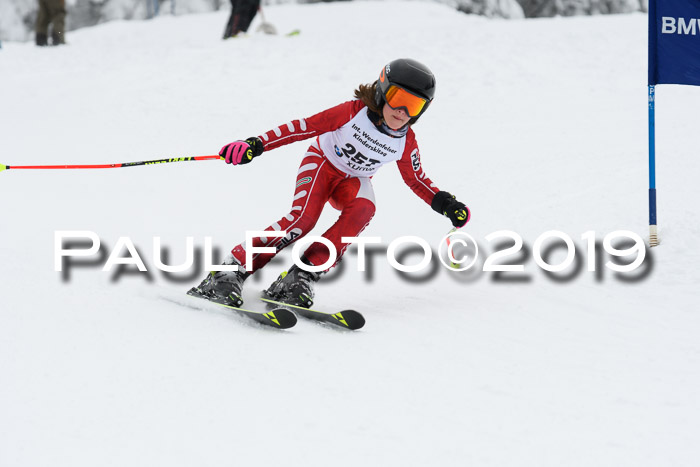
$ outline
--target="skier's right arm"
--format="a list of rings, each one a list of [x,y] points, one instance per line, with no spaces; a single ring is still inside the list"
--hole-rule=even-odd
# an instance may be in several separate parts
[[[259,156],[263,151],[273,149],[288,144],[317,136],[327,132],[336,130],[353,118],[365,106],[359,99],[343,103],[307,118],[295,120],[268,131],[257,137],[252,137],[242,141],[235,141],[224,146],[218,154],[227,162],[235,165],[248,163],[255,157]]]

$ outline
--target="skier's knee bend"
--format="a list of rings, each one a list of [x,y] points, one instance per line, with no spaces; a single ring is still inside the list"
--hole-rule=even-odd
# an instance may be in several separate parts
[[[356,221],[358,223],[366,224],[372,219],[376,211],[376,206],[371,200],[364,198],[357,198],[344,209],[343,208],[342,214],[351,215]]]

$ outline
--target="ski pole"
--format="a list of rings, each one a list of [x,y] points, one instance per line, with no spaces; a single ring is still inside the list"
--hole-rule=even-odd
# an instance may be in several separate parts
[[[277,31],[276,27],[272,24],[267,22],[261,6],[259,6],[258,11],[260,14],[262,22],[258,27],[258,31],[262,30],[266,34],[272,35],[276,35]]]
[[[216,155],[199,156],[178,157],[153,160],[130,162],[106,164],[80,165],[26,165],[22,166],[16,165],[8,165],[0,164],[0,172],[5,170],[28,169],[103,169],[129,167],[176,162],[223,159],[223,157]]]
[[[458,264],[451,260],[454,258],[450,256],[450,252],[451,242],[450,236],[458,230],[458,228],[457,227],[453,227],[446,235],[446,243],[448,250],[448,258],[450,261],[450,266],[455,269],[459,267],[459,264]]]

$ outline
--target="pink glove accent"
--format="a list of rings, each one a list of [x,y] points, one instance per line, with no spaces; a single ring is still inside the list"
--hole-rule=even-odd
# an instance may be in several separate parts
[[[240,164],[243,157],[248,149],[250,149],[250,145],[244,141],[236,141],[226,145],[220,150],[219,155],[224,157],[226,163],[236,165]]]

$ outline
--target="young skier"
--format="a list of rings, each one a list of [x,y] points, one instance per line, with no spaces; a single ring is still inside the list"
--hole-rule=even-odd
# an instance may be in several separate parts
[[[322,236],[335,246],[335,257],[331,258],[329,249],[321,242],[312,243],[300,258],[305,265],[320,266],[332,259],[337,264],[347,246],[341,242],[341,237],[356,237],[366,228],[375,213],[375,203],[371,178],[382,165],[395,161],[405,183],[435,211],[448,217],[455,228],[465,225],[470,219],[470,210],[447,192],[438,190],[422,169],[415,135],[411,127],[428,108],[434,97],[436,78],[426,66],[412,59],[397,59],[383,67],[378,80],[370,85],[362,85],[354,92],[356,100],[348,101],[305,119],[293,120],[261,135],[225,145],[219,153],[230,164],[246,164],[266,151],[300,140],[315,138],[301,162],[296,180],[296,187],[290,212],[265,230],[285,232],[285,237],[255,238],[252,243],[256,247],[275,247],[277,253],[312,230],[326,203],[341,211],[339,218]],[[245,271],[246,247],[245,242],[233,248],[223,264],[233,266],[231,271],[212,272],[190,292],[239,308],[243,303],[241,292],[245,279],[270,261],[276,253],[253,254],[252,270]],[[294,265],[263,292],[270,299],[310,308],[314,295],[313,286],[322,273],[310,272]]]

